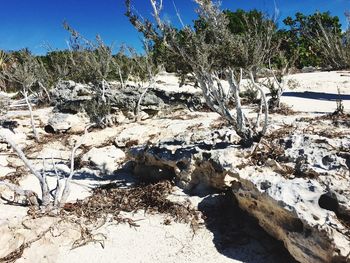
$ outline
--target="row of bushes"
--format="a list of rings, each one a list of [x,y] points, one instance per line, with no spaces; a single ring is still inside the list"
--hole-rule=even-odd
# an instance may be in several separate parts
[[[189,64],[177,54],[168,49],[158,38],[153,41],[151,46],[147,45],[147,56],[138,54],[131,48],[123,46],[117,53],[113,55],[113,47],[105,45],[98,35],[94,41],[86,39],[65,22],[64,27],[71,33],[70,49],[64,50],[49,50],[45,56],[35,56],[27,49],[10,52],[0,51],[0,87],[10,90],[17,90],[23,86],[30,87],[39,84],[49,88],[60,79],[68,79],[84,83],[99,83],[103,80],[116,80],[122,82],[131,75],[136,76],[141,80],[147,79],[149,73],[145,64],[150,62],[156,65],[163,65],[168,72],[176,72],[183,76],[193,70]],[[234,11],[225,10],[224,13],[227,18],[229,31],[234,35],[248,34],[250,30],[260,31],[263,35],[265,30],[273,28],[271,52],[275,54],[270,60],[275,68],[282,68],[288,62],[290,67],[302,68],[307,66],[322,67],[330,67],[334,69],[348,68],[350,64],[350,44],[349,31],[342,32],[341,25],[337,16],[333,16],[328,12],[309,15],[298,13],[293,17],[288,17],[283,20],[284,28],[279,28],[274,20],[258,10],[247,11],[241,10]],[[226,50],[218,50],[215,55],[215,62],[219,68],[224,66],[243,67],[253,58],[235,56],[227,54]],[[198,18],[194,23],[194,30],[199,33],[204,30],[206,26],[202,18]],[[186,43],[186,29],[176,30],[177,38]],[[212,35],[208,34],[204,41],[210,42]]]
[[[244,34],[252,29],[252,25],[257,24],[254,30],[259,30],[263,32],[267,28],[266,24],[273,24],[273,35],[274,50],[272,50],[276,55],[273,61],[277,67],[281,67],[283,60],[289,61],[290,66],[300,69],[307,67],[318,67],[338,69],[350,68],[350,43],[349,30],[343,33],[339,17],[330,15],[330,12],[318,13],[307,15],[300,13],[296,13],[294,17],[288,17],[283,20],[283,25],[280,29],[274,18],[269,17],[259,10],[245,11],[240,9],[234,12],[227,10],[223,11],[228,19],[228,26],[231,33],[237,35]],[[174,71],[187,72],[191,71],[187,63],[174,55],[174,53],[166,49],[162,42],[160,43],[155,42],[154,48],[157,60],[163,62],[168,71]],[[202,19],[199,19],[194,22],[194,27],[197,32],[201,30],[206,26]],[[217,60],[225,58],[226,63],[231,54],[226,54],[224,50],[223,53],[219,54]],[[341,54],[332,54],[338,47],[342,47]],[[178,37],[182,38],[185,32],[181,29],[178,33]],[[236,66],[241,62],[236,60],[230,62]],[[325,50],[325,44],[330,45],[329,50]],[[207,41],[211,41],[209,35]],[[329,43],[324,43],[328,41],[332,41]]]
[[[126,46],[122,46],[116,54],[113,53],[113,47],[105,44],[98,35],[93,41],[87,39],[65,23],[64,26],[70,33],[69,49],[65,50],[49,50],[45,56],[34,56],[29,49],[25,49],[10,52],[0,51],[0,90],[15,91],[26,89],[35,90],[35,88],[42,89],[44,88],[49,89],[53,86],[60,80],[71,80],[81,83],[91,83],[95,85],[101,85],[102,82],[114,80],[123,83],[132,76],[134,80],[141,81],[148,79],[151,53],[149,47],[144,47],[148,52],[144,54],[138,54],[133,48]]]

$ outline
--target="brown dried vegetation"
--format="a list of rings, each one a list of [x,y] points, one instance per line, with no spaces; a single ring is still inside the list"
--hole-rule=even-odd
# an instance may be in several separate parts
[[[118,223],[127,223],[131,226],[138,227],[137,223],[133,220],[122,215],[122,212],[134,213],[138,211],[145,211],[145,213],[153,214],[157,213],[166,215],[164,223],[169,224],[170,218],[176,222],[190,223],[194,231],[199,227],[201,216],[200,212],[193,208],[189,202],[181,203],[176,203],[166,199],[173,191],[173,186],[171,182],[167,181],[152,184],[146,185],[142,184],[129,188],[122,188],[117,184],[109,184],[95,189],[92,195],[84,200],[73,203],[67,203],[64,207],[62,213],[63,216],[68,213],[78,217],[87,219],[91,223],[98,221],[102,218],[106,220],[107,216],[111,216]]]

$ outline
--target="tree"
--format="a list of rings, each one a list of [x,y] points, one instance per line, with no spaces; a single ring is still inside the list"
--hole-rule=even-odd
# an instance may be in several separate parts
[[[39,135],[35,126],[31,103],[28,97],[28,93],[31,92],[33,93],[33,88],[35,84],[38,84],[40,89],[44,89],[47,94],[47,91],[42,82],[46,82],[47,72],[45,68],[42,63],[27,50],[23,50],[13,54],[12,60],[9,66],[2,70],[0,74],[8,81],[20,85],[23,95],[28,106],[28,109],[30,113],[31,124],[34,136],[36,141],[39,142]]]
[[[133,74],[136,79],[137,84],[140,89],[143,88],[143,92],[141,94],[134,111],[136,121],[139,121],[141,118],[140,114],[142,101],[148,90],[156,84],[155,76],[159,72],[160,64],[156,65],[153,60],[153,55],[151,51],[151,45],[148,40],[144,40],[143,44],[144,48],[145,54],[139,57],[135,51],[131,50],[132,56],[131,58],[134,60],[135,64],[134,71],[133,69]],[[144,82],[147,81],[147,84],[145,88]]]
[[[71,35],[69,43],[70,51],[70,57],[71,63],[74,67],[75,72],[81,77],[82,82],[91,82],[96,85],[101,85],[101,94],[102,100],[105,104],[106,102],[105,94],[107,89],[109,89],[109,85],[106,80],[112,69],[111,68],[113,57],[112,51],[114,47],[105,45],[101,37],[98,34],[94,42],[87,39],[65,22],[64,27]]]
[[[41,192],[41,198],[39,198],[37,194],[32,191],[28,190],[24,190],[20,187],[4,180],[0,180],[0,185],[3,185],[7,187],[15,193],[21,196],[25,196],[29,204],[42,211],[43,212],[48,212],[54,210],[58,213],[58,209],[64,206],[70,193],[70,184],[74,174],[75,174],[74,165],[74,160],[76,152],[83,143],[88,130],[91,126],[86,127],[84,136],[76,143],[72,150],[70,160],[70,172],[68,177],[61,177],[58,173],[54,161],[52,161],[53,169],[54,169],[57,180],[56,188],[51,190],[49,188],[46,175],[46,168],[45,159],[43,159],[43,167],[42,171],[38,171],[30,162],[22,151],[4,130],[0,130],[0,138],[10,145],[17,155],[23,162],[24,164],[31,173],[31,174],[37,178],[40,184]]]
[[[322,65],[327,67],[331,67],[334,69],[350,69],[350,27],[343,33],[340,32],[339,28],[330,26],[324,23],[322,14],[316,16],[316,28],[312,29],[308,28],[306,32],[306,36],[310,42],[318,51],[322,59]],[[350,15],[346,14],[349,22]]]
[[[329,12],[319,13],[318,12],[308,16],[299,12],[295,14],[295,18],[289,17],[283,20],[284,23],[290,30],[281,30],[280,34],[288,37],[289,41],[285,42],[284,43],[283,47],[286,53],[298,53],[299,57],[295,65],[300,68],[307,66],[325,66],[324,59],[318,45],[311,39],[319,34],[320,24],[325,29],[334,33],[334,36],[341,37],[341,25],[337,16],[331,16]]]
[[[74,80],[72,74],[70,74],[72,70],[72,65],[68,62],[70,62],[69,57],[70,59],[70,51],[68,50],[54,50],[49,47],[48,46],[48,51],[46,55],[44,56],[40,56],[39,59],[41,60],[49,74],[50,78],[49,83],[50,86],[53,86],[61,80],[65,80],[69,79]]]
[[[161,41],[170,50],[188,62],[199,85],[209,108],[223,116],[234,128],[238,135],[242,138],[241,143],[246,146],[252,145],[254,140],[258,140],[266,133],[268,118],[268,113],[266,97],[259,84],[255,82],[254,76],[260,66],[272,55],[272,39],[275,28],[272,23],[267,23],[261,26],[257,21],[251,24],[247,23],[247,30],[241,34],[232,34],[228,28],[228,20],[224,13],[220,10],[219,6],[208,0],[197,0],[199,18],[205,26],[196,30],[189,26],[184,27],[180,36],[175,28],[161,20],[160,13],[162,9],[162,1],[150,0],[153,9],[153,13],[156,23],[142,19],[132,11],[130,0],[126,0],[127,12],[130,21],[145,37],[154,41]],[[244,72],[249,77],[254,86],[260,92],[265,111],[264,125],[260,131],[255,130],[242,111],[239,94],[241,81]],[[219,74],[224,74],[229,82],[230,89],[229,93],[225,92],[219,78]],[[228,101],[233,97],[236,107],[236,117],[227,108]]]
[[[1,88],[4,89],[6,92],[5,78],[4,80],[1,76],[1,73],[5,68],[7,64],[9,58],[7,53],[2,50],[0,50],[0,90]]]

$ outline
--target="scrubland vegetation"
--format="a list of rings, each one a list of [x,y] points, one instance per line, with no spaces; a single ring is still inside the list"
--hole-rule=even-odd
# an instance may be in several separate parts
[[[25,200],[16,202],[30,208],[28,214],[34,218],[50,217],[65,220],[80,227],[81,236],[73,245],[74,249],[95,241],[104,247],[104,238],[98,240],[85,225],[93,225],[103,217],[102,226],[109,220],[136,226],[137,222],[123,216],[123,212],[151,211],[190,224],[194,234],[200,227],[200,212],[187,203],[178,204],[167,199],[173,192],[170,182],[158,182],[164,178],[190,192],[203,182],[220,193],[231,191],[240,207],[259,220],[260,225],[270,234],[282,242],[294,258],[302,262],[318,259],[323,262],[333,258],[337,244],[345,244],[349,237],[349,207],[343,199],[329,190],[334,185],[320,176],[328,172],[335,178],[349,182],[348,173],[350,156],[347,149],[348,135],[340,131],[328,132],[324,125],[333,125],[340,129],[349,129],[349,115],[345,112],[339,88],[335,113],[311,118],[296,116],[284,123],[283,116],[298,115],[294,110],[281,103],[282,94],[298,87],[299,83],[288,76],[294,73],[317,70],[326,71],[350,69],[350,29],[343,31],[338,18],[327,12],[308,15],[298,13],[283,20],[284,25],[278,25],[277,18],[256,10],[222,10],[218,4],[208,0],[197,0],[197,19],[190,25],[184,25],[180,13],[176,13],[182,27],[176,27],[163,19],[163,0],[149,0],[153,18],[149,20],[138,13],[136,2],[125,0],[125,15],[130,22],[144,37],[142,54],[126,44],[120,47],[109,46],[98,36],[94,39],[87,39],[65,21],[62,25],[70,35],[67,50],[53,50],[49,47],[46,55],[36,56],[27,49],[16,51],[0,51],[0,91],[10,95],[0,99],[0,139],[5,144],[4,153],[11,149],[40,184],[40,191],[24,188],[12,177],[0,178],[0,185],[15,194],[14,203],[19,195]],[[96,187],[86,199],[75,202],[68,200],[72,191],[72,182],[80,177],[77,171],[92,166],[91,150],[102,150],[109,147],[115,147],[106,155],[95,157],[99,175],[107,175],[107,164],[99,165],[100,158],[120,159],[125,163],[110,174],[132,170],[133,175],[140,175],[141,182],[131,189],[123,188],[116,182]],[[7,111],[16,112],[17,105],[29,112],[30,131],[26,130],[26,147],[20,146],[8,131],[16,129],[19,125],[7,115]],[[300,199],[295,185],[305,192],[300,193],[307,202],[311,191],[322,194],[314,211],[298,208],[296,202],[286,205],[281,200],[280,193],[284,189]],[[68,157],[59,165],[66,167],[61,171],[54,157],[41,156],[41,164],[31,162],[30,153],[44,151],[46,144],[58,143]],[[179,81],[177,91],[159,90],[154,87],[164,83],[156,77],[164,72],[176,74]],[[0,262],[13,262],[22,256],[24,249],[38,240],[34,238],[0,259]],[[53,117],[44,125],[36,120],[35,111],[49,108]],[[317,228],[320,218],[330,222],[321,227],[337,226],[341,236],[333,240],[332,231]],[[105,127],[112,127],[115,138],[100,138],[101,131],[111,132]],[[298,246],[302,236],[309,239],[304,251]],[[183,87],[198,89],[199,94],[183,91]],[[279,175],[275,188],[275,180],[268,177],[272,173]],[[325,212],[319,208],[334,212],[334,218]],[[269,189],[274,192],[264,195],[259,193]],[[346,259],[339,248],[337,257]],[[225,181],[227,176],[231,178],[229,187]],[[315,246],[315,252],[305,251]],[[164,224],[171,224],[168,217]],[[216,113],[214,122],[211,113]],[[301,126],[292,126],[299,121]],[[303,178],[310,181],[296,181]]]

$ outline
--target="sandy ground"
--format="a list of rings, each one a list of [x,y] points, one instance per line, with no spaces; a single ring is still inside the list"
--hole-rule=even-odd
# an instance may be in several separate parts
[[[169,225],[164,225],[164,217],[160,215],[146,215],[142,212],[129,216],[138,221],[139,227],[135,228],[124,224],[116,225],[111,222],[99,229],[96,234],[102,234],[107,237],[102,248],[100,244],[91,244],[72,250],[72,244],[77,234],[75,229],[70,233],[69,227],[64,230],[66,239],[54,238],[52,233],[47,234],[45,238],[35,243],[25,251],[22,258],[16,262],[121,262],[129,263],[134,262],[227,262],[293,262],[280,244],[271,238],[249,217],[244,214],[236,207],[231,207],[228,214],[222,212],[222,217],[217,215],[210,217],[212,211],[215,215],[215,208],[222,203],[216,195],[209,195],[202,197],[190,197],[178,189],[176,193],[178,199],[188,199],[209,215],[207,226],[200,229],[194,234],[189,224],[173,223]],[[297,74],[290,77],[298,81],[299,85],[297,89],[287,90],[281,101],[291,106],[295,110],[309,114],[330,112],[334,111],[339,88],[346,111],[350,111],[350,77],[346,77],[337,72],[312,73]],[[26,233],[27,237],[36,236],[33,231],[18,230],[11,232],[21,220],[26,218],[26,208],[22,207],[7,205],[5,201],[0,200],[0,244],[13,244],[14,249],[23,238],[21,234]],[[91,176],[82,180],[74,180],[71,200],[81,199],[90,194],[91,188],[101,183],[97,178]],[[29,122],[27,112],[11,112],[10,116],[15,116],[24,127],[23,134],[29,131]],[[95,134],[92,140],[96,143],[103,138],[115,136],[122,131],[109,128],[99,134]],[[175,89],[177,84],[176,77],[165,75],[161,76],[162,88]],[[31,176],[26,176],[21,182],[21,186],[39,191],[39,186]],[[52,109],[41,109],[34,112],[39,123],[46,123],[48,116],[48,112]],[[64,159],[68,157],[70,146],[63,145],[64,149],[59,149]],[[6,160],[0,157],[0,168],[5,174]],[[26,146],[26,137],[16,135],[19,143]],[[115,175],[102,183],[110,182],[120,179]],[[229,232],[221,230],[225,224],[230,225]],[[206,119],[216,119],[211,112]],[[193,87],[185,86],[183,90],[193,90]],[[49,178],[49,183],[54,185],[54,178]],[[0,258],[4,255],[5,251],[0,249]]]
[[[317,72],[313,73],[303,73],[290,76],[290,79],[296,80],[300,86],[293,90],[287,89],[282,98],[282,102],[292,106],[294,110],[303,112],[318,113],[328,113],[333,112],[336,108],[336,101],[339,97],[343,100],[344,109],[350,112],[350,74],[346,74],[345,72]],[[340,96],[338,94],[338,87],[339,89]]]
[[[297,87],[292,89],[286,89],[281,101],[294,108],[294,110],[302,112],[315,113],[328,113],[333,112],[336,108],[336,100],[340,98],[343,100],[344,109],[350,112],[350,73],[346,71],[332,71],[328,72],[299,73],[285,77],[287,78],[296,81]],[[172,74],[162,73],[158,78],[158,88],[165,88],[168,90],[178,90],[178,79]],[[200,92],[200,90],[189,85],[185,85],[179,89],[185,92]],[[224,82],[223,87],[228,90],[228,84]],[[244,78],[242,87],[246,86],[246,81]]]

